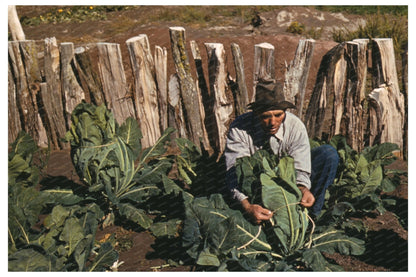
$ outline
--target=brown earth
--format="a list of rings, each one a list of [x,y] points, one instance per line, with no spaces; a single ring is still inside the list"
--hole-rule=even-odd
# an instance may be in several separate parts
[[[206,62],[206,53],[203,43],[210,42],[224,43],[228,60],[228,67],[231,76],[235,76],[230,48],[231,43],[237,43],[241,48],[244,58],[247,83],[251,82],[254,48],[255,44],[267,42],[275,46],[275,60],[276,78],[282,82],[286,66],[293,58],[300,36],[284,32],[288,25],[297,19],[309,28],[324,28],[321,39],[316,41],[312,63],[307,86],[306,97],[311,94],[322,56],[338,43],[331,40],[331,29],[346,26],[352,28],[364,19],[357,16],[320,12],[311,7],[291,6],[260,14],[265,21],[258,29],[237,20],[230,22],[228,26],[206,27],[193,24],[183,24],[179,22],[154,22],[142,25],[134,24],[138,19],[163,7],[143,6],[139,8],[110,13],[107,20],[77,23],[44,24],[33,27],[23,27],[27,39],[39,40],[49,37],[56,37],[59,42],[75,42],[75,47],[82,46],[93,48],[95,42],[114,42],[120,44],[128,82],[131,82],[131,68],[125,40],[140,34],[146,34],[153,50],[155,45],[165,47],[170,52],[169,26],[185,26],[188,47],[190,40],[195,40],[201,50],[202,60]],[[363,220],[371,232],[371,245],[364,257],[341,256],[337,254],[327,255],[347,271],[407,271],[407,232],[399,223],[393,213],[388,212],[382,215],[376,214]],[[120,265],[118,271],[190,271],[194,269],[190,266],[165,267],[168,258],[176,253],[159,254],[164,247],[163,242],[156,241],[150,233],[124,229],[119,226],[111,226],[98,231],[97,240],[107,239],[108,235],[114,233],[119,241],[119,261],[124,263]],[[53,151],[44,172],[50,181],[80,183],[71,162],[68,151]],[[45,10],[45,6],[21,6],[17,8],[19,16],[34,16]],[[405,204],[401,209],[407,212],[407,178],[393,194]],[[407,162],[399,161],[392,165],[407,171]],[[174,73],[171,55],[168,55],[168,74]],[[387,256],[375,262],[372,257],[381,251]],[[188,56],[192,52],[188,48]],[[248,85],[249,94],[252,90]]]

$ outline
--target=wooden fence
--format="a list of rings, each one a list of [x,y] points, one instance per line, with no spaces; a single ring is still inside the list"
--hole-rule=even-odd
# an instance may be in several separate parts
[[[55,38],[48,38],[43,41],[9,41],[8,46],[9,51],[8,85],[9,142],[13,142],[19,131],[24,130],[33,136],[41,147],[46,147],[49,143],[52,149],[65,149],[70,147],[61,140],[71,123],[70,115],[75,106],[83,100],[99,105],[104,103],[114,114],[119,125],[128,117],[132,116],[138,120],[144,136],[142,143],[144,147],[153,145],[165,128],[171,126],[177,129],[177,136],[186,137],[208,152],[219,156],[223,153],[229,124],[237,116],[246,111],[246,105],[253,100],[255,90],[250,100],[246,86],[254,87],[260,78],[275,78],[274,65],[274,46],[268,43],[255,44],[254,49],[254,62],[253,83],[247,83],[244,71],[244,60],[239,46],[234,43],[230,45],[235,69],[235,77],[231,77],[227,68],[224,45],[217,43],[204,43],[208,59],[202,62],[199,48],[195,41],[190,42],[192,60],[186,49],[185,28],[172,26],[169,30],[171,41],[171,51],[176,73],[167,77],[167,49],[157,46],[152,56],[147,35],[141,35],[126,40],[131,66],[133,84],[127,84],[119,43],[97,43],[98,63],[93,65],[90,51],[83,47],[74,48],[74,43],[62,43],[58,45]],[[343,134],[354,149],[361,150],[364,146],[385,142],[397,143],[404,150],[403,140],[407,116],[405,112],[405,97],[399,90],[392,39],[374,39],[371,54],[373,74],[371,93],[366,92],[368,56],[368,40],[362,39],[341,43],[329,51],[322,59],[311,98],[305,100],[305,88],[314,48],[314,40],[300,39],[293,61],[287,67],[283,87],[286,98],[296,104],[297,108],[294,112],[303,120],[311,137],[322,137],[324,132],[330,137],[336,134]],[[207,80],[202,66],[203,62],[208,64]],[[191,71],[191,60],[195,63],[196,73]],[[198,77],[195,81],[192,73]]]

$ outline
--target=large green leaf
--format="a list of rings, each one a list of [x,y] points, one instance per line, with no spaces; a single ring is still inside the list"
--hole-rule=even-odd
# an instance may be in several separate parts
[[[104,242],[106,243],[101,244],[98,254],[93,260],[91,264],[89,265],[88,270],[89,271],[103,271],[110,267],[118,258],[118,253],[109,242]]]
[[[142,153],[141,157],[140,158],[140,165],[146,162],[151,158],[163,155],[166,151],[165,144],[170,138],[170,136],[174,131],[175,133],[175,129],[171,127],[168,127],[163,133],[160,138],[156,141],[154,145],[145,149]]]
[[[19,155],[25,160],[29,163],[32,159],[33,154],[38,150],[38,149],[37,145],[33,139],[30,135],[23,131],[19,131],[17,138],[15,140],[11,145],[11,150],[10,155],[14,156],[14,155],[18,154]]]
[[[81,271],[85,271],[86,263],[91,254],[91,250],[94,243],[95,238],[93,234],[89,234],[86,236],[81,240],[79,242],[75,248],[73,254],[74,252],[74,258],[76,261],[78,265],[78,270]]]
[[[373,145],[375,146],[365,148],[362,152],[362,153],[368,161],[372,161],[379,160],[382,162],[382,165],[387,165],[394,161],[396,158],[393,154],[394,151],[400,150],[397,144],[391,143],[386,142],[378,145]]]
[[[181,221],[177,219],[172,219],[170,220],[161,222],[153,223],[153,224],[150,228],[150,230],[155,237],[175,237],[175,236],[177,232],[178,226]]]
[[[118,205],[120,214],[130,220],[136,223],[142,227],[142,228],[147,229],[152,225],[152,219],[146,214],[144,210],[140,209],[139,209],[128,203],[121,203]]]
[[[58,203],[62,205],[74,205],[79,203],[88,199],[87,197],[83,197],[75,194],[74,193],[72,189],[65,189],[57,187],[52,189],[50,189],[42,190],[42,192],[49,203],[57,204]],[[91,200],[93,199],[92,197]]]
[[[372,162],[368,164],[367,168],[360,173],[360,177],[362,182],[363,182],[363,185],[360,191],[360,194],[366,194],[374,192],[381,184],[383,177],[383,171],[381,166],[376,162]]]
[[[285,253],[289,253],[294,250],[299,243],[298,239],[304,236],[304,232],[306,231],[305,224],[302,224],[303,216],[299,204],[300,199],[294,194],[281,185],[279,186],[271,177],[266,174],[261,174],[260,178],[262,186],[262,196],[264,207],[272,211],[273,213],[273,230],[278,238]]]
[[[137,122],[134,118],[130,117],[126,119],[126,120],[120,127],[118,131],[118,134],[121,139],[129,146],[132,151],[133,155],[133,159],[136,160],[142,149],[141,144],[141,140],[143,137],[142,133]]]
[[[11,145],[11,150],[9,154],[8,163],[8,181],[9,185],[14,185],[18,183],[27,186],[33,186],[38,184],[39,178],[40,169],[32,164],[33,157],[34,153],[38,150],[38,148],[32,137],[23,131],[20,131],[15,141]]]
[[[53,227],[59,227],[63,226],[68,216],[69,218],[70,213],[69,209],[66,208],[60,205],[56,205],[52,210],[51,214],[50,214],[45,218],[44,222],[44,226],[49,229]]]
[[[326,252],[331,254],[335,252],[345,255],[361,255],[364,253],[365,249],[364,245],[364,241],[353,237],[346,236],[342,230],[337,230],[329,227],[326,231],[320,234],[316,234],[313,239],[313,247],[321,251],[322,252]]]
[[[38,271],[51,271],[52,269],[51,261],[49,257],[32,248],[26,248],[28,249],[23,249],[16,252],[11,255],[9,255],[8,268],[9,271],[19,271],[23,272]]]
[[[198,258],[196,262],[198,265],[209,266],[220,266],[220,262],[217,256],[217,255],[210,253],[210,252],[209,248],[205,248],[199,253]]]
[[[61,234],[60,233],[59,239],[62,241],[66,242],[67,246],[67,252],[68,250],[67,256],[70,256],[77,246],[80,241],[84,239],[84,233],[80,220],[74,217],[71,217],[65,221],[65,224]]]
[[[302,258],[306,265],[306,266],[310,268],[314,271],[325,272],[330,271],[328,272],[337,271],[343,271],[343,268],[339,266],[331,264],[327,261],[318,249],[314,248],[310,249],[306,249],[306,250],[302,252]]]

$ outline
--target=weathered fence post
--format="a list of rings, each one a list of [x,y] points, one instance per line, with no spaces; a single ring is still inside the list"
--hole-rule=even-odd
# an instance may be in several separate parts
[[[28,55],[22,54],[21,47],[21,42],[15,41],[8,43],[8,54],[10,63],[9,82],[14,82],[8,86],[14,90],[12,92],[9,88],[9,105],[11,105],[15,99],[16,107],[8,110],[13,114],[9,114],[9,123],[17,128],[14,135],[15,137],[20,129],[20,128],[32,136],[35,141],[40,145],[42,144],[42,140],[41,135],[43,127],[42,123],[39,119],[38,113],[38,109],[36,101],[36,92],[34,84],[30,89],[27,73],[29,72],[25,66],[30,60],[24,61],[23,59],[28,57]]]
[[[155,46],[155,53],[154,55],[156,80],[159,94],[158,98],[159,106],[159,110],[160,126],[162,132],[168,127],[168,90],[167,83],[168,85],[167,76],[167,51],[165,47]]]
[[[235,110],[236,116],[243,114],[247,111],[247,106],[249,103],[249,98],[246,83],[244,69],[244,60],[239,45],[235,43],[231,43],[231,49],[233,57],[236,76],[236,82],[237,88],[234,94],[235,98]]]
[[[345,58],[345,45],[344,47],[344,53],[341,57],[335,64],[333,70],[333,75],[331,79],[331,86],[330,88],[333,93],[333,99],[331,99],[331,95],[327,95],[327,101],[332,101],[332,122],[330,125],[330,129],[329,133],[330,137],[340,133],[341,122],[344,112],[344,99],[346,91],[347,81],[347,62]]]
[[[67,129],[65,117],[64,116],[63,99],[60,80],[60,58],[58,45],[55,37],[45,39],[45,58],[44,56],[45,70],[46,90],[41,90],[41,96],[43,107],[44,107],[47,121],[46,128],[50,136],[51,142],[54,148],[61,148],[65,149],[69,147],[69,144],[61,141],[61,140],[65,135]]]
[[[120,45],[115,43],[97,43],[99,55],[98,63],[106,102],[109,109],[111,109],[117,122],[121,124],[129,117],[136,118],[132,97],[127,88],[126,84],[126,80],[120,48]]]
[[[296,107],[296,112],[297,116],[303,120],[303,106],[306,86],[313,54],[315,40],[311,39],[301,39],[297,47],[294,58],[291,62],[286,69],[284,85],[283,92],[284,90],[285,99],[290,102],[295,103]]]
[[[144,147],[149,147],[155,144],[161,134],[160,129],[158,101],[157,89],[155,79],[155,73],[153,57],[152,57],[147,36],[144,34],[131,38],[126,41],[130,57],[135,83],[134,101],[136,109],[136,114],[140,121],[140,125],[143,136],[142,143]]]
[[[186,129],[186,124],[184,118],[182,107],[182,102],[180,94],[180,90],[179,79],[176,74],[172,74],[169,81],[168,86],[168,121],[169,125],[177,130],[175,134],[176,137],[187,138]]]
[[[254,102],[255,98],[256,91],[255,89],[257,84],[259,80],[275,80],[275,74],[274,53],[275,47],[268,43],[255,44],[254,55],[254,65],[253,78],[254,82],[253,87],[253,93],[250,102]]]
[[[305,116],[305,123],[309,137],[316,138],[314,137],[321,138],[323,123],[327,123],[328,117],[326,113],[327,108],[327,104],[330,100],[329,97],[331,93],[333,93],[335,88],[334,81],[336,69],[339,60],[343,59],[345,43],[340,43],[329,51],[323,57],[317,74],[316,81]]]
[[[17,107],[16,90],[16,85],[14,81],[10,63],[9,65],[8,63],[8,143],[12,143],[17,137],[18,133],[22,130],[22,128],[20,120],[20,115]]]
[[[36,114],[36,131],[37,137],[36,137],[38,146],[43,147],[48,147],[48,136],[40,115],[40,112],[42,112],[42,106],[39,106],[40,90],[40,82],[42,81],[41,70],[38,58],[38,49],[35,41],[31,40],[19,41],[23,62],[25,66],[26,76],[29,92],[32,97],[32,101],[33,105]]]
[[[368,40],[364,39],[356,40],[347,43],[344,57],[347,63],[347,80],[345,92],[342,116],[341,122],[339,124],[340,128],[339,133],[346,137],[348,145],[352,147],[355,151],[361,152],[364,147],[365,113],[363,108],[365,97],[365,91],[367,71],[367,46]]]
[[[214,96],[213,113],[215,117],[215,129],[216,135],[215,140],[215,147],[219,158],[225,149],[226,139],[228,128],[234,118],[233,101],[232,93],[229,88],[227,82],[227,74],[225,52],[223,45],[219,43],[205,43],[208,56],[208,67],[210,91],[212,96]]]
[[[105,103],[105,98],[103,92],[100,78],[98,72],[94,69],[91,61],[90,54],[84,47],[79,47],[74,50],[76,63],[75,63],[79,78],[80,78],[82,87],[84,91],[86,98],[88,97],[92,103],[98,106]]]
[[[204,105],[204,110],[207,111],[211,110],[212,105],[212,101],[210,95],[209,89],[208,89],[202,64],[202,59],[201,57],[199,48],[195,41],[192,40],[190,43],[192,53],[196,68],[198,80],[197,83],[197,87],[198,87],[202,97],[202,101]]]
[[[404,50],[402,54],[402,81],[403,93],[405,101],[404,103],[405,105],[405,118],[404,129],[403,154],[403,158],[408,161],[408,46],[406,43],[406,47]]]
[[[73,69],[75,68],[74,59],[74,44],[70,42],[60,44],[61,60],[61,76],[62,90],[64,98],[65,110],[65,117],[67,121],[69,127],[71,123],[71,114],[74,109],[81,101],[85,99],[85,95],[83,90],[78,82]]]
[[[170,34],[172,54],[177,75],[182,99],[186,113],[186,117],[188,137],[192,142],[199,146],[200,146],[201,140],[205,150],[210,148],[208,139],[203,135],[207,132],[204,131],[205,125],[200,114],[199,99],[198,92],[191,74],[189,60],[186,49],[185,30],[183,27],[169,27]]]
[[[214,121],[214,115],[209,111],[212,111],[213,103],[213,99],[210,94],[207,85],[202,65],[202,60],[199,48],[195,41],[190,42],[191,47],[191,51],[195,62],[196,69],[196,73],[198,77],[196,84],[198,98],[199,110],[201,119],[204,123],[205,128],[203,130],[205,141],[209,141],[209,144],[205,146],[205,150],[207,151],[209,155],[213,154],[213,150],[211,146],[215,144],[213,139],[215,135],[211,127]]]
[[[372,59],[373,65],[373,85],[375,88],[369,95],[370,110],[369,130],[370,132],[369,145],[386,142],[396,143],[403,151],[403,139],[405,111],[403,94],[399,91],[398,81],[393,44],[392,39],[373,39]]]

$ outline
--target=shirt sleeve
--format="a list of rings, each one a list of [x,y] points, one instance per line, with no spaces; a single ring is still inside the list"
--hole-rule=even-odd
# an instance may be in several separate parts
[[[235,128],[231,127],[228,134],[227,139],[226,148],[224,153],[226,166],[226,179],[227,187],[233,199],[240,201],[240,202],[248,197],[239,190],[237,177],[235,165],[236,159],[242,157],[246,156],[250,156],[249,147],[244,136],[242,131]]]
[[[310,189],[311,187],[310,175],[311,173],[311,159],[309,139],[307,133],[306,128],[303,123],[299,119],[292,130],[293,131],[290,137],[290,142],[288,146],[288,154],[294,158],[294,165],[297,175],[297,179],[296,177],[297,184],[302,185]]]

